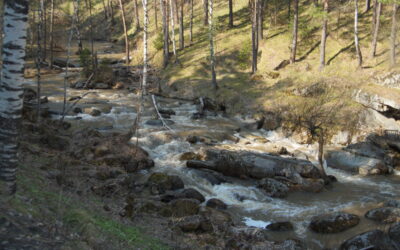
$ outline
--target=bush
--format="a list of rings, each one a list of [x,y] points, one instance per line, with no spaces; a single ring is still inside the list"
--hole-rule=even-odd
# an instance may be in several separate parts
[[[97,70],[95,78],[95,82],[99,82],[108,84],[112,84],[114,81],[114,76],[112,67],[110,66],[111,64],[111,60],[107,58],[104,58],[100,63]]]
[[[164,45],[164,42],[163,33],[158,33],[157,37],[156,38],[153,42],[153,47],[158,51],[162,50]]]
[[[251,62],[252,48],[252,44],[251,40],[248,40],[244,42],[242,48],[238,51],[237,60],[240,69],[245,69],[249,66]]]
[[[89,77],[90,75],[93,71],[92,59],[90,50],[86,48],[84,48],[81,52],[79,56],[79,60],[80,64],[83,69],[82,73],[85,77]]]

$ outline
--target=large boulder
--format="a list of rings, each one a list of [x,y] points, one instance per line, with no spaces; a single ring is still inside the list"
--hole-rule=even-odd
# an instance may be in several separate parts
[[[350,172],[362,175],[378,175],[387,174],[391,173],[391,168],[387,166],[383,160],[359,155],[344,151],[338,150],[340,151],[328,151],[325,156],[328,166]]]
[[[366,218],[382,223],[390,223],[394,222],[400,218],[400,208],[392,207],[382,207],[380,208],[376,208],[368,211],[365,215]]]
[[[226,210],[228,206],[222,201],[218,199],[214,198],[207,200],[206,206],[209,207],[221,210]]]
[[[355,226],[359,224],[360,219],[357,215],[340,212],[335,213],[323,215],[313,217],[309,226],[312,231],[319,233],[336,233],[344,231]]]
[[[165,202],[169,202],[176,199],[186,198],[189,199],[193,199],[197,200],[201,203],[205,201],[205,197],[198,191],[196,189],[190,188],[186,188],[188,189],[184,189],[173,191],[169,191],[164,194],[161,198],[161,201]]]
[[[171,214],[175,217],[183,217],[198,214],[199,210],[199,206],[200,202],[198,200],[192,199],[178,199],[170,202],[170,206],[172,210],[173,214]]]
[[[151,192],[154,194],[163,194],[167,191],[171,190],[175,190],[184,188],[184,184],[182,180],[177,176],[172,175],[168,175],[164,173],[156,172],[151,175],[148,179],[147,184],[150,188]]]
[[[266,229],[273,231],[292,231],[294,228],[292,223],[287,221],[283,221],[281,222],[274,222],[266,226]]]
[[[390,239],[383,231],[379,230],[372,230],[353,237],[349,239],[342,243],[339,249],[342,250],[353,250],[366,249],[389,250],[396,250],[398,249],[395,245]]]
[[[288,195],[289,189],[287,185],[283,183],[278,181],[271,178],[265,178],[261,180],[260,180],[257,186],[266,192],[268,196],[280,198],[286,197]]]
[[[210,221],[204,217],[199,215],[192,215],[194,216],[189,216],[185,217],[178,221],[178,226],[182,231],[187,232],[201,231],[202,232],[211,232],[213,231],[213,227]]]
[[[283,176],[291,179],[299,176],[306,178],[322,178],[320,171],[310,161],[293,159],[286,158],[265,154],[249,152],[241,152],[225,150],[217,150],[209,149],[204,152],[206,161],[187,161],[187,166],[191,168],[202,169],[210,169],[221,173],[227,176],[238,177],[248,177],[256,179],[271,178],[275,176]]]

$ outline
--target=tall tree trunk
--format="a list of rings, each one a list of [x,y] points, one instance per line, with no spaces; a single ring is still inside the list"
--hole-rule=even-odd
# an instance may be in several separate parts
[[[134,0],[134,9],[135,13],[136,25],[136,30],[140,30],[141,26],[140,28],[140,22],[139,13],[137,1],[138,0]]]
[[[43,39],[43,56],[42,60],[45,62],[47,59],[47,2],[48,1],[44,0],[43,5]]]
[[[143,32],[143,77],[142,88],[143,94],[147,94],[147,74],[148,63],[147,59],[148,53],[148,20],[148,15],[147,4],[147,0],[142,0],[143,8],[143,15],[144,13],[143,24],[144,29]]]
[[[169,0],[170,6],[170,15],[171,29],[172,33],[171,36],[173,48],[173,52],[175,57],[175,63],[178,62],[178,57],[176,49],[175,34],[175,30],[174,13],[173,15],[174,11],[173,0]]]
[[[365,12],[368,12],[371,8],[371,0],[366,0],[365,7]]]
[[[296,59],[297,44],[298,34],[298,12],[299,0],[294,0],[294,21],[293,30],[292,41],[291,54],[290,63],[295,63]]]
[[[390,39],[390,63],[392,67],[395,66],[396,62],[396,45],[397,27],[397,21],[396,16],[398,8],[398,4],[397,3],[393,3],[392,22],[391,32]]]
[[[50,26],[49,30],[50,36],[50,67],[52,70],[53,66],[53,58],[54,52],[53,54],[54,46],[54,1],[56,0],[51,0],[50,15]]]
[[[2,60],[3,64],[0,84],[0,179],[6,182],[7,190],[0,190],[1,193],[14,194],[16,191],[16,171],[18,163],[18,132],[21,120],[21,114],[23,102],[23,92],[25,55],[28,19],[29,0],[4,0],[3,27],[3,35]]]
[[[354,22],[354,36],[355,42],[356,54],[358,62],[358,67],[361,68],[363,63],[362,54],[359,43],[358,30],[358,0],[355,0],[355,5]]]
[[[75,28],[78,44],[78,53],[80,54],[82,52],[83,48],[82,38],[79,26],[80,26],[79,10],[80,8],[80,0],[75,0],[74,2],[74,6],[76,18],[76,24],[74,28]]]
[[[119,2],[121,13],[123,27],[124,31],[125,43],[125,48],[126,60],[126,64],[129,65],[130,61],[130,51],[128,37],[126,22],[125,17],[125,13],[124,6],[122,0],[119,0]],[[147,5],[147,2],[146,3]]]
[[[209,23],[208,24],[209,18],[209,9],[208,11],[209,7],[208,8],[209,3],[208,0],[203,0],[204,17],[204,24],[206,27]]]
[[[169,32],[168,27],[169,27],[167,19],[168,14],[167,13],[167,5],[166,0],[160,0],[160,4],[162,17],[163,39],[163,66],[165,69],[168,64],[169,58]]]
[[[185,46],[184,45],[184,0],[180,0],[180,7],[179,24],[179,33],[180,49],[183,50]]]
[[[287,23],[290,23],[291,15],[291,0],[287,0],[288,2],[288,20],[289,22]]]
[[[322,70],[325,66],[325,56],[326,44],[328,25],[328,18],[329,4],[329,0],[323,0],[324,10],[324,14],[323,21],[321,38],[320,53],[320,70]]]
[[[217,84],[215,66],[216,64],[214,46],[214,33],[213,10],[213,1],[215,0],[208,0],[209,14],[208,15],[209,32],[210,52],[210,59],[212,78],[212,85],[215,90],[218,89],[218,85]]]
[[[253,74],[256,73],[257,69],[258,45],[258,8],[259,6],[258,1],[260,0],[251,0],[251,4],[252,14],[251,16],[252,20],[252,72]]]
[[[324,143],[325,145],[324,135],[319,135],[318,142],[318,159],[320,166],[320,171],[323,176],[326,177],[326,174],[324,166],[325,165],[324,162]]]
[[[37,30],[37,49],[36,64],[37,76],[36,74],[37,84],[37,111],[36,109],[37,114],[36,115],[37,123],[40,123],[40,113],[41,109],[40,105],[41,93],[41,73],[42,55],[43,57],[41,43],[42,41],[43,35],[44,9],[44,1],[42,0],[40,2],[39,14],[40,20],[38,23]]]
[[[233,0],[229,0],[229,27],[232,28],[233,28],[234,25],[233,20]]]
[[[264,12],[263,8],[263,4],[264,0],[258,0],[258,4],[257,11],[258,9],[257,18],[257,31],[258,39],[259,41],[263,39],[263,20],[264,22],[263,16]]]
[[[375,0],[374,3],[374,8],[373,32],[372,46],[371,57],[375,57],[376,56],[377,44],[378,37],[380,25],[380,20],[382,5],[382,3],[377,0]]]
[[[92,7],[92,0],[84,0],[86,1],[86,5],[89,9],[89,17],[90,35],[91,49],[92,63],[92,67],[94,71],[96,67],[95,63],[94,54],[95,54],[94,49],[94,45],[93,28],[93,24]]]
[[[156,30],[158,30],[158,13],[157,4],[157,0],[154,0],[154,15]]]
[[[109,0],[109,6],[111,18],[111,25],[115,25],[114,13],[113,0]]]
[[[194,5],[193,1],[195,0],[190,0],[190,44],[194,43],[193,42],[193,25],[194,11],[193,13],[194,9]]]

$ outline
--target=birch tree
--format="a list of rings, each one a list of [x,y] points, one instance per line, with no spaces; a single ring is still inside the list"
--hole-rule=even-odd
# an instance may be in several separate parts
[[[173,1],[175,0],[169,0],[170,8],[170,12],[171,30],[172,34],[170,35],[173,37],[171,37],[173,48],[173,53],[175,57],[175,63],[178,62],[178,57],[176,48],[175,35],[175,29],[174,12],[174,6]]]
[[[142,88],[143,94],[147,95],[147,88],[146,90],[147,84],[147,78],[148,58],[147,60],[148,52],[148,17],[147,0],[142,0],[143,8],[143,15],[144,13],[143,24],[144,29],[143,32],[143,77]]]
[[[215,90],[218,89],[218,85],[217,84],[215,66],[216,62],[215,57],[214,40],[213,11],[213,0],[208,0],[209,14],[208,15],[209,32],[210,52],[210,62],[212,77],[212,85]]]
[[[18,161],[17,150],[18,152],[18,130],[21,120],[21,114],[23,102],[23,89],[24,75],[25,53],[28,19],[29,0],[4,0],[3,27],[2,68],[2,72],[0,82],[0,179],[6,182],[7,189],[6,193],[13,194],[16,192],[16,172]]]

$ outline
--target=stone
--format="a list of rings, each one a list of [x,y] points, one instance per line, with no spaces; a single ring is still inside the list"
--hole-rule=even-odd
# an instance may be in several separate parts
[[[212,170],[206,169],[203,169],[195,171],[196,175],[206,180],[212,185],[217,185],[228,182],[227,178],[223,175],[222,174]]]
[[[206,206],[209,207],[216,209],[222,210],[226,210],[228,206],[222,201],[218,199],[214,198],[207,200]]]
[[[53,58],[53,65],[63,68],[68,66],[69,67],[73,68],[77,67],[76,65],[70,62],[68,62],[68,64],[66,59],[59,58],[55,58],[54,60]]]
[[[196,189],[190,188],[186,188],[188,189],[184,189],[173,191],[169,191],[164,194],[161,198],[161,201],[164,202],[169,202],[176,199],[186,198],[189,199],[193,199],[197,200],[201,203],[205,201],[205,197],[198,191]]]
[[[383,207],[379,208],[376,208],[368,211],[365,215],[366,218],[382,223],[390,223],[394,222],[398,219],[400,218],[400,208],[392,207]]]
[[[178,226],[182,231],[187,232],[191,232],[195,231],[199,229],[202,221],[202,217],[198,215],[193,215],[195,216],[190,216],[182,218],[183,219],[178,222]]]
[[[151,175],[148,179],[147,184],[150,188],[153,194],[163,194],[167,191],[171,190],[175,190],[184,188],[184,184],[180,177],[177,176],[164,174],[165,173],[156,172]]]
[[[342,250],[349,250],[368,249],[391,250],[396,250],[398,249],[390,239],[383,231],[379,230],[373,230],[355,236],[347,240],[341,244],[339,249]]]
[[[273,231],[292,231],[294,228],[291,222],[287,221],[283,221],[281,222],[274,222],[266,226],[266,229]]]
[[[193,152],[186,152],[182,154],[181,153],[180,159],[181,161],[194,160],[201,160],[202,156]]]
[[[154,120],[149,120],[145,122],[146,125],[155,126],[163,126],[163,122],[161,120],[157,119],[152,119]],[[168,120],[165,120],[164,118],[164,122],[169,126],[174,124],[174,121],[166,119]]]
[[[364,176],[369,175],[378,175],[389,174],[391,171],[389,167],[385,164],[383,160],[357,155],[349,152],[343,151],[328,151],[325,156],[328,166],[346,171],[348,172],[357,173]]]
[[[96,117],[101,115],[101,111],[95,108],[92,108],[89,113],[91,116]]]
[[[337,212],[337,213],[321,215],[313,217],[309,226],[312,231],[319,233],[335,233],[342,232],[359,224],[360,219],[357,215],[341,212]]]
[[[283,183],[278,181],[271,178],[264,178],[258,182],[258,187],[265,191],[266,192],[268,196],[280,198],[286,197],[288,195],[289,189],[287,185]]]
[[[199,206],[200,202],[198,200],[192,199],[178,199],[170,202],[170,204],[172,211],[174,217],[183,217],[198,214],[199,210]]]
[[[94,83],[93,85],[93,89],[110,89],[110,86],[108,84],[104,83]]]
[[[83,112],[81,108],[79,107],[75,107],[73,110],[74,113],[78,114]]]

